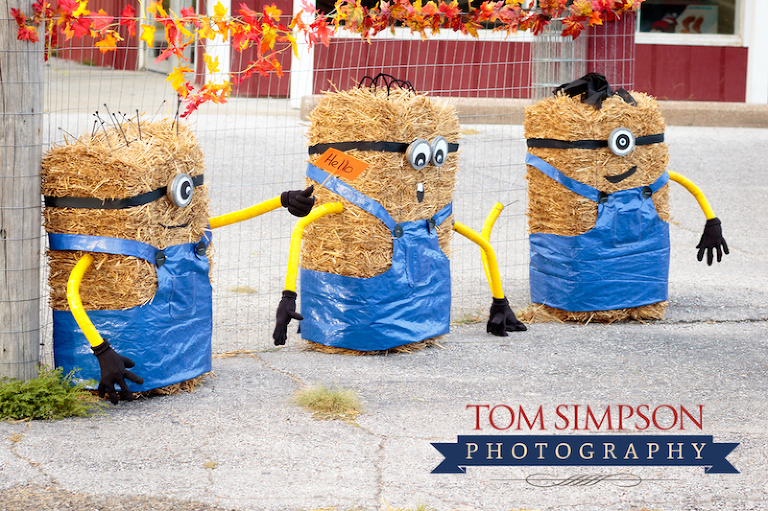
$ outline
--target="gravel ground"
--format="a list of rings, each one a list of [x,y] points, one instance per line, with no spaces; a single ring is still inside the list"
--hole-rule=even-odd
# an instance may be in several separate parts
[[[228,511],[228,509],[197,502],[182,502],[177,500],[152,497],[122,497],[99,496],[73,492],[65,490],[57,485],[19,485],[0,492],[0,511],[135,511]]]

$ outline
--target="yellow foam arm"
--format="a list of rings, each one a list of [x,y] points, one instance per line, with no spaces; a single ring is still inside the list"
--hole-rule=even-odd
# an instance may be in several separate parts
[[[89,254],[85,254],[78,262],[71,272],[67,283],[66,296],[71,312],[74,318],[92,347],[96,347],[103,343],[104,341],[89,318],[82,304],[79,292],[79,289],[83,276],[94,260],[93,256]]]
[[[485,220],[481,232],[482,237],[489,242],[492,229],[497,219],[504,208],[502,204],[497,202]],[[481,256],[486,277],[489,283],[491,282],[490,273],[487,257],[485,251],[481,251]]]
[[[504,295],[503,291],[495,253],[489,241],[484,238],[473,230],[459,222],[455,222],[453,228],[458,233],[466,237],[480,246],[487,259],[487,263],[489,278],[489,282],[493,298],[503,299]]]
[[[333,202],[320,205],[313,208],[308,215],[299,219],[294,227],[292,232],[289,253],[289,258],[284,290],[295,292],[299,265],[301,243],[303,232],[307,225],[328,214],[339,213],[343,212],[343,206],[341,202]]]
[[[241,210],[214,217],[209,220],[211,228],[216,228],[247,220],[271,211],[282,206],[280,195],[276,197]]]
[[[680,184],[694,196],[705,214],[707,221],[716,217],[706,198],[701,190],[690,180],[678,173],[672,171],[668,171],[670,179]]]

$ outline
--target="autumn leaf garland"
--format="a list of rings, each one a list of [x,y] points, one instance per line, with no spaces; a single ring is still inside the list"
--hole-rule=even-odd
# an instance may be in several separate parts
[[[302,37],[309,47],[319,43],[328,46],[330,38],[340,29],[358,34],[366,41],[380,32],[402,26],[426,39],[442,30],[450,30],[477,37],[479,29],[486,27],[511,34],[521,30],[539,35],[554,18],[563,22],[562,35],[575,38],[587,27],[619,20],[624,13],[637,10],[644,0],[575,0],[568,5],[566,0],[539,0],[537,9],[524,8],[525,0],[483,1],[479,7],[470,6],[468,12],[460,11],[457,1],[385,0],[370,9],[361,4],[361,0],[337,0],[331,13],[321,13],[312,5],[302,2],[302,8],[287,26],[281,23],[282,12],[273,4],[257,12],[241,4],[233,17],[219,1],[211,16],[196,13],[190,8],[181,9],[181,18],[172,11],[165,11],[160,0],[146,6],[146,18],[160,24],[141,23],[139,39],[152,48],[156,31],[162,27],[167,46],[155,60],[159,62],[175,56],[179,64],[166,79],[187,105],[182,117],[187,116],[208,100],[222,104],[230,94],[232,83],[238,83],[257,73],[266,77],[271,73],[282,76],[282,67],[277,57],[289,48],[299,57],[296,37]],[[102,10],[94,13],[87,9],[88,0],[59,0],[56,11],[44,0],[37,0],[32,4],[33,14],[29,17],[17,9],[10,10],[18,25],[17,39],[33,42],[39,42],[38,27],[45,26],[45,59],[51,49],[58,47],[58,35],[63,34],[67,40],[89,36],[95,40],[94,45],[100,52],[114,51],[123,39],[118,30],[125,26],[131,38],[136,35],[139,23],[134,7],[127,5],[117,19]],[[211,40],[217,37],[232,44],[239,53],[254,47],[257,56],[240,72],[230,72],[232,82],[215,83],[210,81],[196,90],[186,75],[195,73],[183,63],[188,60],[184,55],[184,49],[198,41]],[[204,56],[210,74],[218,72],[218,61]]]

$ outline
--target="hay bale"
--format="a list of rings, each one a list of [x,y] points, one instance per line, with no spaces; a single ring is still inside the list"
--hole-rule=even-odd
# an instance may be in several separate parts
[[[179,207],[166,195],[145,204],[122,209],[46,206],[44,212],[44,227],[48,233],[88,235],[137,241],[175,253],[176,262],[165,265],[166,283],[163,298],[155,298],[159,286],[157,265],[133,256],[93,252],[94,264],[84,275],[80,288],[81,299],[97,329],[121,355],[127,356],[136,362],[136,373],[145,378],[145,384],[130,387],[141,392],[170,393],[193,390],[210,370],[210,255],[210,246],[205,256],[197,252],[198,263],[192,263],[180,270],[208,229],[209,203],[206,184],[195,186],[191,201],[186,207]],[[204,173],[203,153],[192,131],[170,120],[151,122],[135,119],[79,138],[49,150],[42,161],[42,194],[48,198],[93,198],[103,200],[126,199],[167,187],[179,173],[194,178]],[[54,354],[57,364],[69,369],[81,368],[80,377],[98,379],[99,368],[93,357],[83,349],[87,344],[69,312],[66,288],[71,271],[85,253],[78,250],[48,250],[50,303],[54,311]],[[154,308],[161,312],[146,312],[159,302]]]
[[[427,96],[399,89],[388,91],[384,89],[355,88],[345,91],[326,93],[310,116],[311,125],[308,135],[309,145],[347,141],[385,141],[409,143],[418,138],[431,141],[442,135],[450,142],[458,142],[460,129],[455,108],[444,102],[436,102]],[[304,268],[356,277],[369,277],[383,273],[390,267],[392,254],[391,233],[378,219],[308,178],[306,183],[316,185],[316,204],[340,201],[344,204],[344,212],[338,215],[329,215],[310,225],[305,233],[301,259]],[[442,167],[428,166],[417,172],[408,163],[404,154],[353,150],[349,154],[369,164],[368,169],[352,182],[340,177],[362,193],[377,200],[398,223],[429,218],[452,201],[458,167],[458,153],[450,153]],[[441,250],[449,256],[452,233],[452,216],[438,227]],[[417,183],[424,184],[424,201],[418,203],[415,192]],[[311,155],[310,163],[316,162],[321,155]]]
[[[327,92],[310,115],[309,145],[359,141],[383,141],[409,144],[417,139],[432,141],[441,136],[451,143],[459,142],[460,129],[455,108],[446,103],[434,101],[426,95],[396,88],[356,88],[344,91]],[[341,201],[345,207],[342,213],[321,218],[306,228],[301,254],[301,268],[349,277],[368,278],[380,275],[391,267],[393,252],[393,234],[379,219],[307,177],[307,184],[315,184],[316,204]],[[419,171],[410,166],[404,153],[351,149],[348,154],[369,164],[368,168],[353,181],[338,177],[345,183],[381,204],[397,223],[428,220],[452,201],[458,167],[458,152],[449,153],[443,166],[428,165]],[[439,247],[447,257],[450,252],[453,214],[437,226]],[[423,183],[424,192],[423,201],[418,201],[416,191],[418,183]],[[321,155],[310,155],[309,163],[315,163]],[[425,339],[414,339],[415,344]]]
[[[580,97],[573,97],[560,93],[542,100],[527,108],[524,122],[525,138],[530,139],[553,139],[565,141],[596,140],[608,140],[612,130],[618,127],[628,127],[636,137],[665,133],[665,123],[657,103],[652,97],[640,92],[630,92],[638,105],[632,106],[617,95],[607,98],[599,109],[583,103]],[[669,157],[667,144],[657,144],[638,146],[627,156],[617,156],[609,148],[583,149],[530,148],[528,152],[542,159],[569,177],[609,194],[619,191],[650,185],[665,172]],[[528,228],[530,233],[548,233],[566,236],[574,236],[586,233],[594,227],[598,216],[598,204],[573,192],[545,175],[532,165],[528,165],[526,177],[528,184]],[[662,319],[667,301],[638,307],[603,311],[565,311],[537,304],[522,313],[523,321],[550,320],[589,322],[609,322],[632,319]],[[659,218],[665,222],[669,222],[668,183],[651,196]],[[621,174],[633,166],[637,166],[637,172],[616,184],[605,178]]]
[[[193,133],[188,128],[166,121],[141,124],[141,140],[137,123],[124,123],[93,135],[87,134],[62,146],[51,148],[42,161],[42,194],[51,197],[91,197],[99,199],[124,199],[167,186],[176,174],[185,173],[193,177],[204,173],[203,154]],[[199,241],[208,225],[209,203],[206,184],[195,188],[192,201],[186,208],[178,208],[167,198],[129,209],[85,209],[50,207],[43,209],[46,232],[73,234],[87,234],[141,241],[161,249],[172,245]],[[90,310],[110,310],[127,308],[144,304],[151,300],[157,288],[155,266],[135,257],[96,253],[94,264],[97,271],[87,271],[80,288],[84,306]],[[55,310],[67,310],[66,283],[72,269],[84,253],[48,250],[49,265],[50,305]]]

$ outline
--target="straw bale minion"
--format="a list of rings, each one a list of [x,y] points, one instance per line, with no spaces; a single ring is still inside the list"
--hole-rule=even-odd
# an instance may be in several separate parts
[[[53,341],[55,364],[67,371],[79,369],[78,378],[99,380],[98,393],[117,403],[120,397],[133,400],[132,391],[146,391],[185,383],[211,370],[212,297],[209,256],[211,229],[253,217],[284,205],[296,216],[306,215],[313,205],[312,190],[293,191],[240,211],[210,219],[203,154],[192,131],[172,121],[144,122],[138,116],[130,122],[105,124],[98,132],[81,136],[76,141],[52,148],[43,158],[42,191],[45,198],[45,227],[49,237],[50,299],[53,310]],[[137,374],[127,370],[135,366]],[[134,383],[129,390],[126,380]]]
[[[406,346],[405,351],[448,332],[451,300],[449,253],[453,229],[483,246],[494,298],[487,330],[496,335],[506,336],[508,331],[525,330],[510,308],[502,290],[493,250],[488,242],[489,231],[484,238],[453,219],[452,200],[458,166],[459,125],[455,108],[414,92],[410,84],[382,74],[374,78],[366,77],[356,89],[327,92],[310,115],[308,185],[315,186],[318,205],[294,230],[285,289],[278,311],[274,336],[275,344],[285,344],[287,327],[291,319],[300,319],[300,333],[311,347],[373,352]],[[296,312],[296,281],[300,259],[301,313]],[[346,172],[355,165],[358,173]]]
[[[655,99],[641,92],[613,91],[603,75],[591,73],[576,81],[560,86],[551,97],[542,100],[526,109],[524,126],[527,143],[528,216],[530,239],[530,281],[531,301],[535,304],[524,317],[532,320],[549,316],[562,320],[607,322],[632,319],[662,319],[668,303],[669,227],[668,180],[680,183],[696,197],[707,218],[697,257],[700,262],[706,253],[708,265],[712,264],[715,250],[718,263],[729,250],[722,234],[721,225],[700,190],[684,176],[666,170],[669,158],[664,138],[665,123]]]

